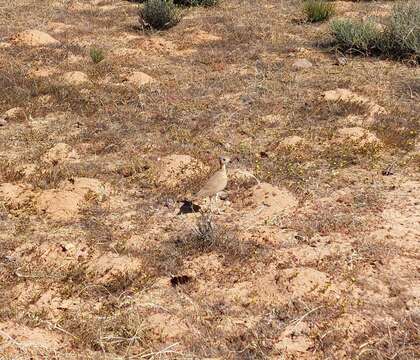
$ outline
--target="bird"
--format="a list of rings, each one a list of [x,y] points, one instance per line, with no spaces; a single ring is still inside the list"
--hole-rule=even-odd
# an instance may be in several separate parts
[[[222,155],[219,159],[220,169],[213,174],[207,181],[197,194],[193,198],[193,200],[198,200],[214,196],[218,197],[219,193],[225,189],[228,183],[227,166],[230,161],[230,158]]]
[[[227,166],[230,162],[230,158],[226,156],[221,156],[219,159],[220,168],[211,176],[200,190],[189,200],[183,200],[182,208],[189,208],[192,210],[189,212],[195,212],[195,209],[200,208],[193,202],[207,198],[211,198],[216,197],[216,201],[219,197],[219,194],[226,188],[228,181]],[[184,213],[181,208],[180,212]]]

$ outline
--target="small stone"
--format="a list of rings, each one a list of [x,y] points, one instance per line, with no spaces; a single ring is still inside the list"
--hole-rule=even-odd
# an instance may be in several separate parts
[[[15,107],[15,108],[10,109],[4,113],[4,119],[9,120],[15,120],[23,118],[25,114],[23,108],[19,107]]]
[[[142,87],[142,86],[156,82],[156,80],[150,76],[142,72],[134,72],[129,76],[127,77],[123,80],[137,87]]]
[[[296,60],[292,65],[295,69],[304,69],[311,68],[313,66],[311,62],[309,60],[305,59],[298,59],[300,60]]]
[[[290,136],[285,138],[281,143],[283,146],[288,147],[294,147],[299,145],[303,143],[304,141],[304,139],[302,137],[294,135],[295,136]]]
[[[69,85],[77,86],[82,85],[89,82],[89,80],[88,76],[84,73],[80,71],[71,71],[73,72],[68,72],[63,75],[63,81]]]
[[[44,161],[48,163],[55,164],[62,162],[71,161],[76,161],[80,158],[76,152],[72,147],[67,144],[63,143],[58,143],[52,148],[44,154],[43,159]]]
[[[345,57],[337,57],[336,60],[335,65],[342,66],[346,65],[347,63],[347,58]]]

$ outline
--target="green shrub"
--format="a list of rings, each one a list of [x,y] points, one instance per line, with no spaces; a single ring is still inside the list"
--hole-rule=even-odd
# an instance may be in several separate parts
[[[94,48],[93,47],[90,51],[90,56],[93,62],[96,64],[105,59],[103,58],[105,57],[102,51],[102,50]]]
[[[324,21],[330,18],[334,13],[335,8],[333,2],[327,2],[324,0],[305,0],[303,8],[307,21],[312,22],[317,22]]]
[[[150,27],[154,29],[166,29],[171,27],[175,25],[179,22],[180,18],[180,14],[178,10],[174,4],[172,0],[146,0],[143,6],[139,12],[140,20],[143,26]]]
[[[365,53],[369,53],[376,50],[379,42],[381,41],[382,35],[376,24],[371,21],[354,21],[347,19],[339,19],[332,22],[330,26],[333,35],[338,46],[343,50]]]
[[[381,44],[381,50],[388,53],[387,54],[401,57],[413,54],[419,58],[420,52],[420,2],[416,2],[403,3],[399,3],[394,6],[393,10],[385,29],[382,43]]]

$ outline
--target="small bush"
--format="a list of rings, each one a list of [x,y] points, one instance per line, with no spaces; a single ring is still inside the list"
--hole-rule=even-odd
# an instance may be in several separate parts
[[[331,31],[337,44],[342,50],[353,51],[357,51],[363,53],[375,53],[400,58],[410,56],[414,56],[418,61],[420,53],[420,3],[416,2],[410,2],[396,4],[382,32],[377,25],[371,21],[353,21],[348,19],[344,19],[333,21],[331,25]]]
[[[381,33],[376,25],[370,21],[354,21],[346,19],[340,19],[332,22],[331,25],[331,31],[338,45],[342,50],[357,51],[363,53],[368,53],[375,50],[381,37]]]
[[[420,2],[410,2],[408,3],[400,3],[394,6],[393,11],[384,32],[383,40],[381,43],[381,50],[395,56],[405,56],[413,54],[419,58],[420,52]]]
[[[94,48],[93,47],[90,51],[90,56],[93,62],[96,64],[104,60],[104,55],[102,51],[102,50]]]
[[[304,3],[304,12],[306,16],[307,21],[312,22],[317,22],[324,21],[330,18],[334,13],[335,8],[333,3],[322,0],[306,0]]]
[[[179,22],[180,18],[179,12],[172,0],[146,0],[143,7],[142,7],[139,12],[141,22],[143,26],[150,27],[154,29],[166,29],[171,27],[175,25]]]

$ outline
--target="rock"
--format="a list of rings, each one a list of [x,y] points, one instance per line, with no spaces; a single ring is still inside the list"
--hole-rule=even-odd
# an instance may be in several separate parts
[[[3,118],[6,120],[15,120],[22,119],[25,117],[25,113],[23,108],[19,107],[15,107],[15,108],[10,109],[3,114]]]
[[[142,72],[134,72],[129,76],[125,78],[124,77],[124,81],[128,82],[128,83],[137,87],[141,87],[145,85],[155,83],[156,81],[155,79],[148,75]]]
[[[161,165],[158,170],[158,176],[157,180],[158,184],[163,185],[167,187],[176,187],[181,185],[192,178],[200,176],[203,172],[207,172],[208,168],[196,159],[188,155],[180,155],[174,154],[164,157],[161,161]]]
[[[64,143],[58,143],[52,148],[44,154],[42,160],[48,163],[50,163],[54,165],[61,162],[72,161],[76,161],[80,158],[79,157],[76,151],[70,146]]]
[[[33,78],[40,78],[52,76],[55,72],[56,70],[53,68],[43,67],[41,68],[31,69],[28,73],[29,76]]]
[[[68,62],[72,64],[78,63],[83,61],[84,59],[83,57],[78,55],[70,54],[67,58],[67,62]]]
[[[291,65],[296,69],[304,69],[311,68],[313,66],[311,62],[309,60],[305,59],[298,59]]]
[[[73,72],[68,72],[63,75],[63,80],[66,84],[75,86],[79,86],[90,82],[88,76],[84,73],[80,71],[71,71]]]
[[[345,57],[337,57],[335,63],[335,65],[342,66],[343,66],[347,64],[347,58]]]
[[[57,45],[61,43],[52,37],[48,34],[44,32],[37,30],[26,30],[17,34],[12,38],[12,42],[20,45],[33,46],[46,46]]]
[[[304,141],[304,139],[299,136],[293,135],[295,136],[290,136],[285,138],[281,143],[282,146],[287,147],[294,147],[299,145],[303,143]]]
[[[381,143],[379,139],[373,134],[367,130],[363,128],[359,127],[350,127],[346,128],[342,128],[338,130],[338,141],[349,141],[354,142],[361,146],[364,146],[368,144],[373,144],[375,143],[379,145]]]

